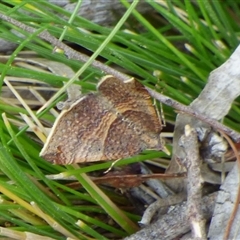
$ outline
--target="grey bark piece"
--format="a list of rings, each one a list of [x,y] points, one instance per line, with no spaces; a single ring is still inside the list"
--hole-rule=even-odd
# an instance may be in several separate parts
[[[6,53],[10,52],[17,47],[17,44],[13,43],[3,39],[0,39],[0,52],[2,52]]]
[[[127,9],[123,6],[119,0],[105,1],[107,0],[83,0],[77,15],[81,17],[85,18],[97,24],[104,26],[113,26],[120,19]],[[49,0],[49,2],[58,6],[70,12],[73,12],[76,6],[76,2],[73,3],[69,0]],[[0,52],[5,53],[12,51],[17,47],[17,44],[10,43],[0,38]],[[136,8],[141,14],[154,9],[150,5],[143,0],[139,0],[139,2]],[[133,1],[127,1],[131,3]]]
[[[210,226],[208,236],[210,240],[224,239],[224,235],[226,230],[227,225],[234,207],[235,201],[236,203],[237,194],[239,186],[239,169],[236,163],[232,171],[228,175],[225,181],[221,187],[217,197],[216,204]],[[229,234],[228,239],[240,239],[240,228],[239,230],[240,222],[240,209],[239,206],[231,227],[230,236]]]
[[[215,120],[219,120],[225,116],[228,112],[235,98],[240,95],[240,51],[240,47],[238,47],[233,53],[227,61],[218,68],[210,73],[209,79],[207,84],[197,99],[194,100],[190,105],[193,110]],[[176,121],[173,142],[173,156],[171,161],[167,172],[180,172],[181,168],[177,162],[177,157],[182,159],[185,157],[185,153],[184,153],[179,145],[179,139],[183,134],[185,125],[189,124],[193,128],[197,129],[200,140],[207,136],[211,129],[208,125],[200,121],[193,117],[181,114],[179,114]],[[169,185],[174,189],[178,191],[182,191],[184,187],[184,184],[180,182],[176,183],[175,181],[173,184],[169,182]]]
[[[78,12],[78,15],[92,21],[93,22],[102,25],[107,26],[111,26],[117,22],[119,20],[126,10],[126,7],[123,6],[119,0],[105,1],[107,0],[83,0],[80,8]],[[143,0],[139,0],[139,2],[136,8],[139,12],[144,13],[148,11],[153,9],[150,5]],[[64,9],[72,13],[76,6],[76,3],[70,3],[66,5],[65,4]],[[128,0],[129,3],[133,2],[132,0]]]

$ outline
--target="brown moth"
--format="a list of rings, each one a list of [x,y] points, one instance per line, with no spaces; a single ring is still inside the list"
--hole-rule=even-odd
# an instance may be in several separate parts
[[[94,93],[90,93],[76,101],[69,109],[63,110],[55,122],[40,155],[47,160],[56,164],[67,164],[108,160],[115,160],[135,155],[146,149],[152,149],[163,150],[164,148],[161,142],[160,135],[162,127],[155,108],[152,103],[151,98],[148,92],[141,83],[132,78],[124,82],[112,76],[108,75],[103,78],[97,86],[98,92]]]

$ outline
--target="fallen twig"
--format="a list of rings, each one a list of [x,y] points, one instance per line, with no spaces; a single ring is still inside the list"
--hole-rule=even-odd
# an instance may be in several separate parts
[[[201,207],[202,189],[202,185],[203,181],[201,175],[201,165],[202,163],[200,159],[198,139],[196,131],[188,125],[185,126],[185,133],[180,140],[180,145],[183,147],[186,154],[186,159],[178,159],[181,163],[187,170],[187,195],[188,217],[192,232],[192,237],[195,239],[206,239],[206,233],[205,224],[206,222],[203,216]]]
[[[223,132],[232,137],[236,142],[240,142],[240,134],[233,130],[216,121],[196,112],[189,107],[182,104],[151,89],[147,88],[151,96],[156,99],[163,103],[176,109],[179,111],[195,117],[203,121],[208,124],[215,129]],[[50,43],[55,47],[57,47],[63,50],[65,54],[69,59],[74,59],[83,62],[89,61],[89,57],[84,54],[78,52],[73,49],[60,41],[49,33],[50,32],[46,31],[46,30],[38,34],[38,37]],[[124,81],[130,78],[126,75],[100,62],[95,60],[92,64],[93,67],[100,69],[107,74],[111,74],[119,79]],[[35,33],[38,29],[33,28],[10,17],[0,13],[0,18],[26,31],[31,33]]]
[[[187,204],[185,201],[183,204],[177,205],[170,211],[154,223],[141,230],[134,234],[124,239],[127,240],[135,240],[144,239],[153,240],[157,239],[166,240],[170,240],[175,239],[180,236],[190,231],[190,225],[185,223],[188,221],[187,208]],[[210,219],[212,215],[214,209],[217,193],[213,193],[209,195],[204,197],[201,202],[201,206],[204,218],[206,219]]]

